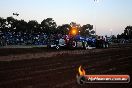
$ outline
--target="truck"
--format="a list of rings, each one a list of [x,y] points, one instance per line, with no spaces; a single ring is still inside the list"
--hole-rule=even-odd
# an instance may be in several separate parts
[[[68,35],[64,35],[61,37],[60,37],[53,39],[55,41],[51,43],[48,45],[48,47],[57,49],[57,50],[62,48],[71,49],[78,49],[76,48],[86,49],[101,48],[108,48],[109,46],[109,44],[103,36],[92,37],[88,37],[79,35],[78,30],[76,28],[72,28]]]

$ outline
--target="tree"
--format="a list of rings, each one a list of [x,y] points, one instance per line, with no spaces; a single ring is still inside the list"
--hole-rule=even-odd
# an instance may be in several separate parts
[[[121,38],[126,39],[132,39],[132,26],[127,26],[124,31],[125,32],[120,35],[118,33],[117,38],[118,39],[123,39]]]
[[[58,26],[57,28],[57,32],[58,34],[67,35],[68,34],[70,29],[71,29],[71,26],[68,24],[63,24],[62,26]]]
[[[48,19],[44,19],[41,23],[41,30],[47,34],[47,35],[54,34],[55,34],[55,33],[57,30],[56,31],[57,27],[56,29],[57,25],[55,21],[54,23],[54,20],[51,18],[46,18]]]
[[[95,34],[95,31],[91,29],[93,29],[93,25],[87,24],[85,25],[83,25],[80,30],[80,34],[84,36],[93,36],[91,35]]]
[[[39,32],[39,23],[37,22],[38,21],[32,20],[28,22],[28,30],[27,31],[32,34],[33,33]]]
[[[8,31],[14,31],[15,28],[16,30],[16,25],[18,21],[19,20],[12,18],[14,17],[7,17],[7,22],[6,26],[8,29]]]
[[[6,24],[6,19],[0,17],[0,30],[4,29]]]
[[[22,33],[28,32],[28,27],[26,26],[28,26],[27,22],[23,20],[19,20],[18,22],[17,20],[16,27],[16,31],[19,32],[24,32]]]
[[[132,26],[127,26],[124,31],[124,33],[128,39],[132,39]]]

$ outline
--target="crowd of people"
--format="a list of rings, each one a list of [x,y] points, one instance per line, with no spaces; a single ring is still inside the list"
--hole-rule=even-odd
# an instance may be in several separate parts
[[[1,46],[12,45],[46,45],[47,43],[48,38],[46,34],[42,33],[36,33],[32,34],[19,32],[18,33],[12,32],[3,32],[5,33],[1,32],[0,35],[0,44]]]

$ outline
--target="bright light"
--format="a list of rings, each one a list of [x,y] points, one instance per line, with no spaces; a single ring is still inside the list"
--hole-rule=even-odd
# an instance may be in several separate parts
[[[74,28],[72,31],[72,35],[76,35],[77,32]]]
[[[74,36],[78,34],[79,32],[78,28],[76,27],[71,27],[69,34]]]

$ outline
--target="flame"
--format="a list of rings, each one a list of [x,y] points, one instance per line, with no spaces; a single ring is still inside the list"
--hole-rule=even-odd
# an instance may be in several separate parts
[[[83,69],[81,65],[78,70],[80,75],[80,76],[84,76],[86,74],[84,69]]]

